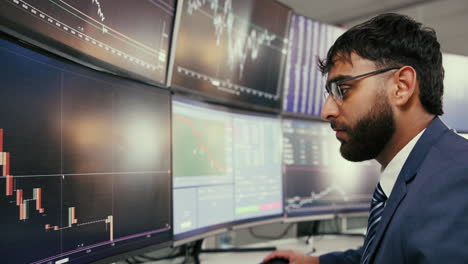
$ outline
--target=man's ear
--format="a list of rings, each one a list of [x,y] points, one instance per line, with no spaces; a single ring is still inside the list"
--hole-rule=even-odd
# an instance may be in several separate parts
[[[418,83],[417,78],[417,74],[414,68],[410,66],[402,66],[394,75],[394,80],[395,84],[394,88],[391,92],[391,96],[396,106],[402,107],[406,105],[410,100],[417,92],[417,87]]]

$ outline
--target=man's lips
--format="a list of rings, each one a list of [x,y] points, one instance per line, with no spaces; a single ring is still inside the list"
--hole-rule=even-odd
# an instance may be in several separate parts
[[[332,124],[331,127],[333,131],[338,132],[344,132],[347,130],[344,128],[342,128]]]
[[[331,120],[330,125],[332,129],[332,130],[336,132],[336,138],[342,141],[348,138],[348,135],[346,127],[339,125],[336,121],[332,121]]]
[[[336,137],[339,139],[344,139],[342,138],[346,137],[346,135],[347,133],[345,128],[343,128],[339,127],[334,124],[330,125],[332,126],[332,130],[336,132]]]

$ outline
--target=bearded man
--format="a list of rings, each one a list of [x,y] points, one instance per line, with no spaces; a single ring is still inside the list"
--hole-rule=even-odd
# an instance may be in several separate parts
[[[392,263],[407,264],[430,263],[468,263],[468,141],[449,129],[438,117],[443,114],[442,103],[444,71],[442,65],[442,56],[435,32],[406,16],[395,14],[383,14],[352,28],[339,37],[329,51],[326,59],[320,62],[322,72],[327,75],[326,93],[327,97],[322,110],[322,118],[330,122],[337,138],[341,143],[340,151],[343,157],[351,161],[377,160],[381,166],[381,175],[371,202],[366,239],[362,247],[356,250],[329,253],[318,257],[304,255],[294,251],[276,251],[266,257],[264,261],[279,257],[285,258],[295,264],[376,263],[381,264]]]

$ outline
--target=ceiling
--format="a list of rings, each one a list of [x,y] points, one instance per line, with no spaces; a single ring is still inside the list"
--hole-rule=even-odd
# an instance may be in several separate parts
[[[329,24],[338,25],[349,27],[364,21],[380,13],[393,12],[407,15],[426,25],[435,29],[443,52],[450,53],[459,54],[468,56],[468,0],[357,0],[329,0],[325,1],[313,0],[277,0],[290,7],[297,13],[309,17],[314,20]]]

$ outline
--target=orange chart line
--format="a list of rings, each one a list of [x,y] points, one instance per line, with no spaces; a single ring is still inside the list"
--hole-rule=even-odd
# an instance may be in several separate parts
[[[203,144],[202,143],[202,134],[197,130],[193,127],[193,123],[192,121],[181,116],[174,115],[175,119],[187,125],[191,128],[191,133],[197,137],[198,141],[199,148],[203,150],[206,154],[208,158],[208,160],[214,164],[216,168],[222,171],[226,170],[227,169],[223,166],[217,161],[214,158],[210,153],[207,147]]]

